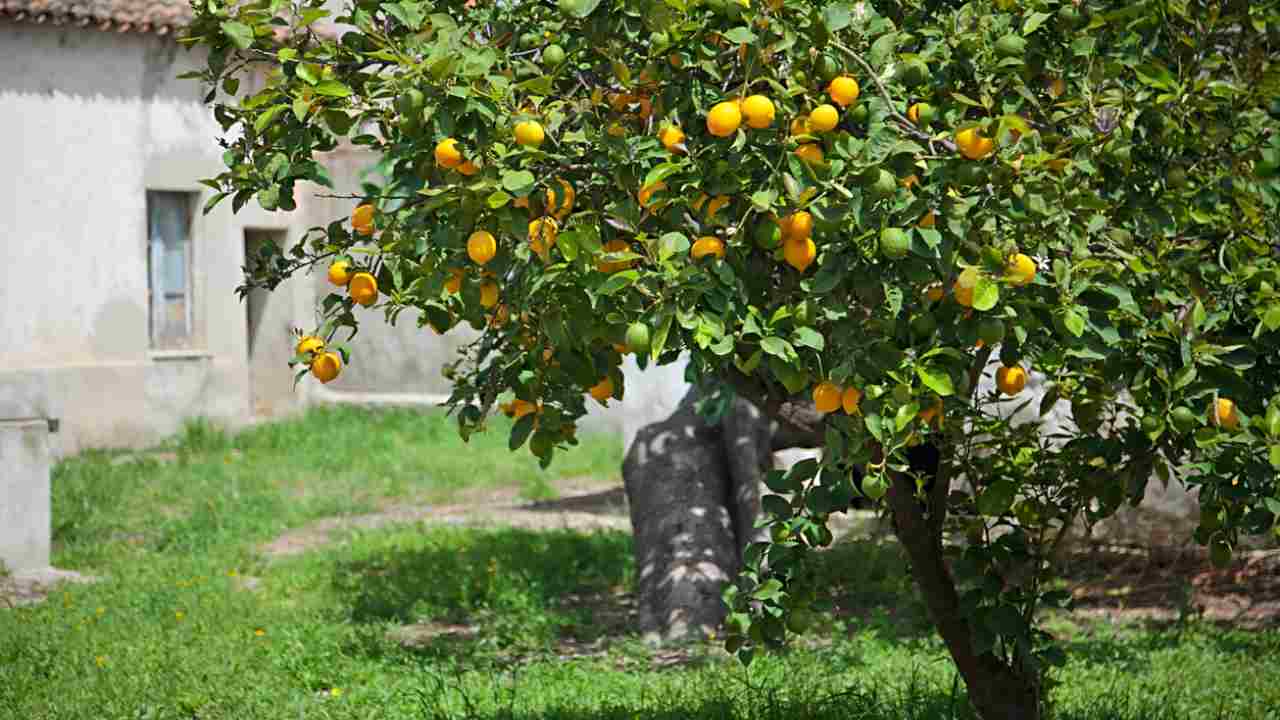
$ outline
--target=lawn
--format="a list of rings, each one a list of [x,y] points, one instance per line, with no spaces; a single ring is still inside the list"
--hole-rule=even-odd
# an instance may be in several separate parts
[[[479,487],[515,487],[524,498],[548,498],[568,478],[616,479],[622,451],[614,437],[586,434],[582,445],[542,472],[527,452],[508,454],[503,424],[463,445],[445,417],[407,410],[318,409],[301,418],[228,435],[200,423],[150,454],[93,452],[61,462],[54,472],[55,564],[101,578],[92,585],[65,585],[43,605],[0,610],[0,719],[80,719],[505,718],[567,720],[619,719],[808,718],[895,720],[970,718],[946,655],[927,627],[896,546],[864,540],[849,542],[824,557],[824,568],[842,612],[793,646],[744,668],[711,645],[659,650],[648,649],[629,631],[630,538],[623,532],[467,528],[442,524],[405,524],[343,531],[340,541],[288,557],[266,558],[260,548],[279,534],[329,516],[374,512],[391,504],[458,502]],[[1192,620],[1163,628],[1060,622],[1072,661],[1054,678],[1053,717],[1080,720],[1245,719],[1280,718],[1280,632],[1243,632]]]

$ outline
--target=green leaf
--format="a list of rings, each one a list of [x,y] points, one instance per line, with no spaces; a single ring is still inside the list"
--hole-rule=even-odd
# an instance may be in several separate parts
[[[229,20],[221,23],[220,27],[229,40],[239,48],[243,50],[248,48],[252,45],[254,36],[252,28],[237,21]]]
[[[829,32],[834,33],[847,27],[852,23],[853,8],[849,5],[843,4],[832,4],[823,9],[823,22]]]
[[[687,252],[691,246],[689,239],[683,233],[675,232],[670,232],[663,235],[659,240],[658,246],[659,252],[659,261],[665,261],[674,256],[681,255]]]
[[[1280,304],[1272,304],[1267,310],[1263,318],[1263,323],[1268,331],[1274,331],[1280,327]]]
[[[651,340],[650,357],[656,361],[665,348],[668,340],[675,316],[675,313],[671,311],[665,311],[657,323],[656,327]]]
[[[916,373],[924,385],[934,392],[943,397],[954,395],[954,386],[950,373],[940,366],[925,363],[916,366]]]
[[[1269,448],[1269,460],[1273,467],[1280,470],[1280,445],[1271,445]],[[1268,498],[1272,502],[1276,502],[1273,500]],[[1273,512],[1277,512],[1274,509]]]
[[[1023,36],[1028,36],[1032,34],[1048,19],[1052,17],[1050,13],[1044,12],[1032,12],[1023,23],[1022,32]]]
[[[504,171],[501,178],[502,186],[508,191],[518,196],[524,196],[534,187],[535,181],[535,177],[530,171]]]
[[[794,347],[784,339],[776,337],[768,337],[761,340],[761,348],[767,353],[787,361],[793,361],[798,357]]]
[[[989,485],[977,498],[976,505],[978,512],[983,516],[996,517],[1007,513],[1011,507],[1017,492],[1017,488],[1013,481],[1003,478]]]
[[[897,431],[900,432],[911,423],[918,413],[920,409],[918,402],[912,402],[898,408],[895,414],[895,426]]]
[[[796,345],[808,347],[820,352],[825,348],[825,341],[822,334],[810,327],[799,327],[794,331],[793,338]]]
[[[744,26],[737,26],[724,33],[724,37],[735,44],[749,44],[757,41],[757,36],[748,28]]]
[[[264,112],[258,115],[254,122],[254,128],[256,132],[261,132],[288,106],[282,105],[275,105]]]
[[[896,50],[897,42],[897,34],[894,32],[889,32],[874,41],[870,49],[869,56],[869,60],[872,66],[876,68],[883,67]]]
[[[601,285],[597,292],[601,295],[611,295],[635,283],[639,276],[639,272],[635,270],[626,270],[611,274],[607,280]]]
[[[1084,332],[1086,323],[1084,317],[1073,308],[1065,311],[1063,315],[1063,323],[1067,330],[1077,338],[1082,336]]]
[[[986,311],[995,307],[999,300],[999,289],[996,282],[984,276],[979,278],[974,287],[973,298],[973,309],[980,311]]]
[[[537,413],[528,413],[516,421],[513,425],[509,439],[509,449],[513,451],[519,449],[526,441],[533,431]]]
[[[777,192],[766,190],[759,190],[751,195],[751,201],[754,207],[762,212],[767,211],[772,207],[777,198]]]
[[[582,19],[590,15],[599,5],[602,0],[558,0],[558,6],[562,12],[569,15],[574,18]]]
[[[352,90],[346,85],[336,80],[327,80],[317,84],[314,89],[315,94],[330,97],[346,97],[352,94]]]
[[[681,167],[678,163],[664,162],[651,169],[645,178],[642,187],[650,187],[679,171]]]
[[[514,198],[504,191],[498,190],[489,195],[486,200],[486,205],[492,209],[496,209],[504,206]]]

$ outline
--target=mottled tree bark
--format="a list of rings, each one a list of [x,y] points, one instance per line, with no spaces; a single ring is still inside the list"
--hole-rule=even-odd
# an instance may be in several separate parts
[[[694,409],[698,394],[691,389],[670,418],[641,428],[623,463],[623,477],[629,501],[634,537],[641,632],[651,640],[672,640],[708,634],[720,624],[725,613],[720,591],[740,571],[742,554],[747,544],[763,536],[754,526],[759,513],[761,483],[772,462],[774,426],[771,420],[748,400],[738,396],[719,424],[708,424]]]

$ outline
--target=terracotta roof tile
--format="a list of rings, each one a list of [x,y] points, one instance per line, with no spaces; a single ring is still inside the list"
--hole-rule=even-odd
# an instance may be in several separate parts
[[[115,29],[121,31],[155,32],[163,34],[186,25],[192,16],[189,0],[0,0],[0,16],[20,21],[86,26],[94,25],[102,29]]]

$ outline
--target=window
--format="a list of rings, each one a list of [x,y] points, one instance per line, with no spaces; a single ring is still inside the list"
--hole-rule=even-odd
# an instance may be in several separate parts
[[[178,192],[147,191],[148,226],[148,270],[150,314],[150,334],[152,347],[161,349],[187,347],[192,335],[192,250],[191,235],[194,199],[192,193]]]

